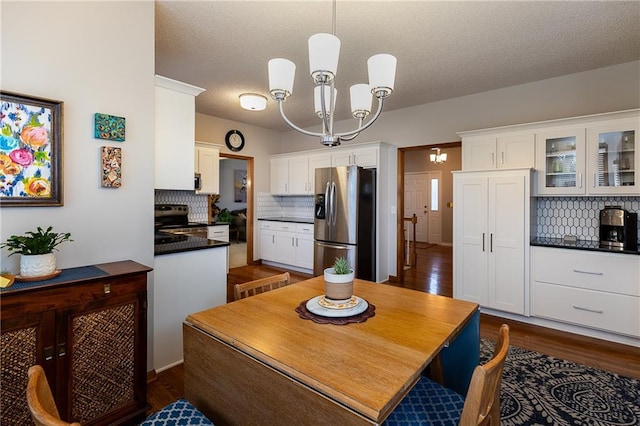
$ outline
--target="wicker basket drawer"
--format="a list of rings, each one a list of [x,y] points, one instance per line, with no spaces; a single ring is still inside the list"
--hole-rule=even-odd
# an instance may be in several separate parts
[[[534,282],[533,291],[533,316],[541,317],[580,325],[592,328],[604,330],[616,333],[640,337],[640,297],[622,295],[538,282]]]

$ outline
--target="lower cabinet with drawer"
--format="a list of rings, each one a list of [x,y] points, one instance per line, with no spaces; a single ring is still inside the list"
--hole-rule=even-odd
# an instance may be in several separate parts
[[[260,221],[260,237],[261,257],[263,261],[269,261],[296,268],[301,268],[304,272],[308,272],[313,269],[313,249],[314,245],[313,224],[287,222],[269,221]]]
[[[532,316],[560,321],[609,332],[640,338],[640,256],[540,247],[532,247],[532,277],[533,281],[532,308]]]
[[[148,405],[146,399],[147,309],[147,273],[152,269],[132,261],[123,261],[64,270],[56,279],[14,286],[2,290],[0,301],[1,328],[2,384],[0,411],[0,425],[33,425],[24,394],[27,383],[27,370],[31,366],[39,363],[44,369],[62,419],[69,422],[79,422],[83,425],[114,424],[129,424],[144,418]]]

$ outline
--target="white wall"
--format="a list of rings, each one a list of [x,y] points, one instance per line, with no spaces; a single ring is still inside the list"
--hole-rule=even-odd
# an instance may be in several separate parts
[[[18,207],[2,208],[0,238],[3,242],[11,234],[20,234],[35,227],[52,225],[56,232],[71,232],[74,242],[63,244],[57,254],[58,266],[64,268],[127,259],[153,266],[153,193],[154,137],[154,1],[115,2],[24,2],[2,1],[2,90],[64,101],[64,165],[64,207]],[[108,189],[100,186],[100,147],[107,145],[122,147],[122,188]],[[93,115],[97,112],[126,117],[126,141],[119,143],[93,138]],[[2,268],[18,273],[19,256],[8,257],[4,249],[1,258]]]
[[[15,2],[2,0],[1,88],[7,91],[64,101],[63,145],[64,207],[13,207],[0,209],[0,241],[13,234],[21,234],[35,227],[52,225],[55,231],[72,233],[73,242],[62,244],[57,255],[57,265],[62,268],[130,259],[153,267],[154,129],[154,1],[110,2]],[[122,188],[108,189],[100,186],[100,147],[107,145],[122,147]],[[120,143],[93,138],[93,116],[97,111],[126,118],[126,140]],[[0,268],[19,273],[19,256],[7,257],[6,249],[1,251]],[[152,337],[152,326],[150,322],[148,335]],[[149,292],[153,288],[150,277]]]

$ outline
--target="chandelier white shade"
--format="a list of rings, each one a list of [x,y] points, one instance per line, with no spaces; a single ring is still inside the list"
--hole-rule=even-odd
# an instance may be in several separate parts
[[[240,104],[243,109],[254,111],[261,111],[266,108],[267,98],[261,95],[250,93],[246,93],[239,96]]]
[[[369,84],[354,84],[350,90],[352,116],[358,120],[357,128],[352,131],[337,133],[333,130],[334,114],[337,96],[337,91],[335,87],[340,47],[340,40],[333,34],[319,33],[311,36],[308,41],[309,53],[309,71],[314,83],[314,111],[322,121],[322,133],[304,130],[292,123],[285,115],[283,105],[287,98],[293,94],[293,86],[296,66],[292,61],[282,58],[271,59],[268,63],[269,83],[269,90],[272,98],[278,102],[280,114],[287,124],[295,130],[306,135],[320,137],[321,143],[327,146],[340,145],[341,141],[348,141],[355,138],[378,118],[382,110],[384,98],[388,97],[394,88],[396,65],[397,61],[394,56],[387,54],[373,55],[367,62],[368,68]],[[371,113],[372,95],[378,99],[378,108],[374,115],[368,122],[364,123],[364,119]]]
[[[447,159],[447,153],[441,153],[441,152],[440,148],[432,148],[432,151],[436,151],[435,153],[431,153],[430,156],[430,161],[434,163],[439,164],[444,163]]]

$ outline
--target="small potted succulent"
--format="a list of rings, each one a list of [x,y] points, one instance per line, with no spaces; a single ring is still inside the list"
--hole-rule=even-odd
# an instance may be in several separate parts
[[[37,277],[50,275],[56,271],[56,260],[53,251],[57,250],[57,246],[66,241],[73,241],[70,237],[70,233],[60,233],[52,232],[53,228],[50,226],[45,230],[38,226],[36,231],[28,231],[23,235],[19,236],[15,235],[10,236],[5,243],[0,244],[0,248],[7,248],[10,252],[9,256],[16,254],[21,254],[20,265],[20,277]]]
[[[343,300],[351,298],[353,294],[353,289],[354,271],[350,266],[346,257],[337,257],[332,267],[324,270],[325,294],[325,298],[336,300]]]

